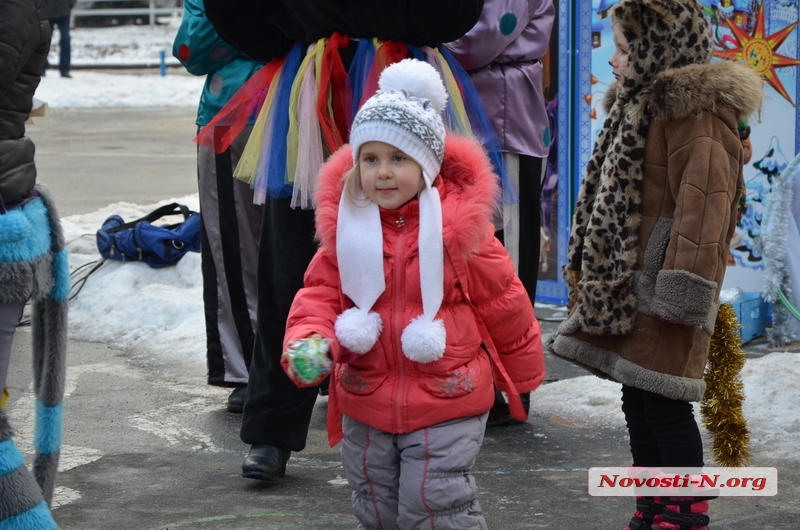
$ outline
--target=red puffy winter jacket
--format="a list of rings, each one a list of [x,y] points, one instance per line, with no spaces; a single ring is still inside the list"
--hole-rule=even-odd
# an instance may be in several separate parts
[[[372,308],[381,315],[384,328],[374,348],[362,356],[346,350],[335,340],[334,323],[339,315],[354,304],[341,293],[336,254],[336,226],[343,176],[354,166],[349,145],[336,152],[323,167],[318,180],[316,223],[321,247],[305,272],[304,287],[297,293],[288,318],[284,347],[290,342],[317,333],[333,340],[332,356],[335,362],[330,389],[329,438],[333,445],[341,438],[338,411],[359,421],[390,433],[406,433],[448,420],[482,414],[493,405],[495,381],[502,390],[511,391],[509,379],[518,392],[530,392],[542,382],[545,372],[540,330],[529,299],[502,244],[494,236],[490,219],[497,195],[497,178],[479,143],[451,135],[447,137],[441,173],[434,184],[440,192],[443,214],[443,238],[445,250],[444,298],[436,318],[443,319],[446,330],[446,349],[441,359],[423,364],[405,358],[399,337],[412,318],[422,314],[417,241],[419,222],[417,201],[413,201],[396,210],[380,210],[383,229],[386,289]],[[486,350],[476,313],[480,316],[498,353],[499,366],[494,366]],[[395,223],[401,215],[406,223]]]

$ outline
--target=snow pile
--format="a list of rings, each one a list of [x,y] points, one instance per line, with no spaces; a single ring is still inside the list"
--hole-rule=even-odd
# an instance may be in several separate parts
[[[202,295],[202,282],[199,253],[187,253],[175,266],[158,269],[152,269],[144,263],[107,261],[87,278],[82,288],[70,303],[69,324],[69,338],[85,341],[108,343],[119,347],[132,349],[145,360],[158,364],[162,361],[186,361],[205,366],[205,330]],[[126,222],[141,217],[159,206],[173,202],[183,203],[193,210],[198,210],[198,198],[195,194],[184,198],[164,200],[160,204],[143,206],[122,202],[113,204],[90,214],[76,215],[61,219],[69,251],[71,270],[86,265],[85,269],[74,276],[73,284],[91,268],[90,262],[100,259],[93,234],[111,214],[119,214]],[[179,222],[181,217],[166,217],[156,224]]]
[[[71,71],[72,79],[61,78],[57,71],[49,70],[47,76],[43,77],[35,93],[37,99],[47,102],[50,107],[55,108],[124,107],[197,107],[206,77],[170,74],[163,77],[157,74],[158,69],[148,75],[115,74],[75,70]]]
[[[592,375],[561,380],[540,386],[531,396],[531,408],[534,414],[550,417],[556,423],[585,427],[593,426],[612,427],[625,427],[625,421],[621,409],[621,385]]]
[[[759,450],[759,456],[770,458],[799,458],[798,447],[800,447],[800,354],[794,353],[779,352],[770,354],[758,359],[748,360],[742,372],[746,397],[743,409],[750,430],[753,448]]]
[[[757,359],[749,359],[741,373],[745,391],[745,401],[743,410],[751,436],[751,448],[758,460],[778,458],[800,458],[797,449],[800,445],[800,370],[800,353],[775,352]],[[556,423],[580,427],[598,427],[625,428],[625,421],[621,409],[621,385],[591,375],[563,380],[543,385],[531,395],[532,414],[549,418]],[[699,422],[699,406],[695,403],[695,413]]]

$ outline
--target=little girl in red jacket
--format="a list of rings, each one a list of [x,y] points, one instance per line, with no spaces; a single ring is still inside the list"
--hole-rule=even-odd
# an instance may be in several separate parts
[[[410,529],[423,528],[451,529],[486,528],[471,471],[482,442],[488,412],[494,401],[494,384],[509,394],[512,413],[519,420],[527,419],[518,394],[532,391],[541,383],[545,370],[539,325],[528,297],[502,244],[493,237],[492,214],[497,204],[498,184],[489,161],[477,141],[446,135],[442,116],[447,96],[438,72],[428,64],[408,58],[385,69],[380,79],[380,91],[363,105],[353,121],[349,144],[335,153],[321,170],[318,183],[316,221],[320,249],[305,272],[305,287],[297,293],[288,320],[283,350],[315,335],[329,339],[333,365],[328,416],[331,445],[344,438],[341,452],[359,528]],[[295,371],[285,355],[284,368],[299,384]]]

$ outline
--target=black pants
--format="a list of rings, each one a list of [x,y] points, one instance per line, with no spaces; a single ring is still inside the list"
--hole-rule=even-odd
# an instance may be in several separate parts
[[[538,278],[540,253],[541,199],[541,176],[545,159],[523,155],[519,155],[519,222],[519,249],[518,275],[533,304],[535,302]],[[505,243],[504,232],[500,229],[495,236],[501,241]]]
[[[639,467],[700,467],[704,466],[702,441],[697,423],[694,417],[692,404],[686,401],[670,399],[654,393],[623,385],[622,390],[622,407],[629,431],[631,452],[633,457],[633,465]]]
[[[59,41],[59,63],[58,67],[61,75],[67,75],[70,73],[71,51],[70,24],[70,15],[65,16],[48,20],[52,31],[54,27],[58,27],[60,36]],[[45,62],[44,69],[49,69],[49,63],[45,57]]]
[[[258,258],[258,301],[257,330],[249,374],[249,381],[241,428],[241,440],[248,444],[268,444],[298,452],[304,448],[318,388],[298,388],[286,375],[280,364],[286,323],[291,305],[296,293],[303,285],[304,273],[317,248],[314,238],[314,211],[289,208],[291,200],[266,198]]]

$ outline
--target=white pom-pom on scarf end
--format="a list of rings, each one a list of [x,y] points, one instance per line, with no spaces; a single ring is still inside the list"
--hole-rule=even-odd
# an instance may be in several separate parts
[[[358,354],[364,354],[371,350],[376,343],[382,330],[382,321],[379,313],[362,310],[354,306],[340,314],[335,323],[334,327],[336,336],[340,344],[347,349]]]
[[[410,360],[421,363],[428,363],[438,360],[443,356],[446,345],[446,333],[444,324],[441,319],[429,320],[424,315],[420,316],[412,320],[402,333],[401,340],[404,355]]]

